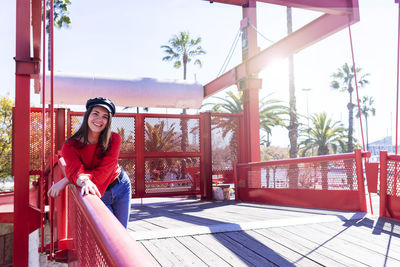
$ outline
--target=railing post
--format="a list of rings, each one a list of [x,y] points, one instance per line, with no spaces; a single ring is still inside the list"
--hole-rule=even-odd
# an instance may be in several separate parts
[[[239,194],[238,179],[238,175],[237,164],[235,161],[233,164],[233,173],[234,179],[235,195],[235,201],[239,201]]]
[[[56,151],[61,150],[62,146],[65,141],[65,109],[63,108],[59,108],[57,109],[56,122],[56,145],[55,149]]]
[[[363,173],[362,160],[362,156],[361,151],[360,149],[354,149],[355,157],[356,173],[358,185],[359,200],[360,206],[360,210],[367,213],[367,209],[365,195],[365,189]]]
[[[145,135],[144,137],[145,129],[144,131],[145,125],[144,120],[145,118],[143,114],[137,113],[135,121],[135,139],[136,161],[136,165],[135,172],[136,170],[135,177],[136,175],[135,183],[136,193],[138,197],[143,197],[145,194],[145,161],[144,157],[145,147]]]
[[[380,151],[380,202],[380,216],[383,217],[387,217],[386,208],[387,210],[387,171],[388,167],[387,162],[387,151]]]
[[[201,173],[201,180],[200,185],[201,187],[202,199],[207,200],[212,200],[212,156],[211,133],[211,115],[210,111],[205,113],[202,113],[203,117],[203,131],[202,135],[203,139],[202,138],[203,146],[203,169]]]

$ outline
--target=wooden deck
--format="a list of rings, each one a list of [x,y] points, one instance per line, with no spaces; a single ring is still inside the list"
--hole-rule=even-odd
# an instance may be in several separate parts
[[[145,199],[143,205],[135,198],[128,228],[132,236],[142,244],[151,254],[159,265],[164,266],[319,266],[400,266],[400,223],[376,217],[363,213],[343,212],[256,204],[230,201],[206,202],[176,198],[171,199]]]

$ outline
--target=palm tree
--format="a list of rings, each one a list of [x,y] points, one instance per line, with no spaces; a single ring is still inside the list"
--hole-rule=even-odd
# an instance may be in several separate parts
[[[375,116],[376,110],[373,106],[374,102],[374,101],[373,97],[363,96],[360,102],[360,107],[361,115],[363,115],[365,119],[366,127],[366,132],[367,148],[367,152],[369,149],[369,147],[368,142],[369,144],[368,137],[368,119],[369,115]],[[358,118],[359,118],[359,114],[357,111],[356,116]]]
[[[346,128],[343,127],[342,123],[338,121],[334,122],[329,118],[328,118],[326,113],[320,113],[318,114],[313,114],[311,117],[311,126],[305,130],[301,136],[302,140],[299,145],[301,152],[301,156],[305,157],[310,150],[317,150],[318,155],[327,155],[331,149],[333,153],[336,153],[340,147],[344,148],[346,139]]]
[[[352,99],[353,88],[354,68],[345,63],[342,67],[337,69],[337,72],[332,74],[333,80],[331,83],[331,88],[339,90],[342,92],[348,91],[349,95],[349,102],[347,106],[349,113],[349,117],[348,122],[349,120],[348,135],[348,147],[347,151],[352,153],[353,149],[353,112],[354,106]],[[358,76],[358,83],[361,88],[370,82],[366,79],[369,74],[367,73],[361,75],[361,68],[357,68],[356,73]]]
[[[285,126],[282,116],[288,114],[288,108],[285,106],[280,104],[281,101],[274,99],[270,99],[271,93],[260,100],[260,128],[267,133],[268,137],[272,134],[272,127],[277,126]],[[222,113],[243,113],[243,105],[242,98],[243,92],[239,91],[236,95],[233,91],[228,91],[225,97],[212,97],[220,102],[216,103],[208,103],[203,105],[202,107],[212,105],[211,112]],[[236,126],[230,121],[220,120],[216,124],[214,120],[215,125],[223,130],[223,137]]]
[[[69,16],[68,17],[69,13],[68,8],[71,4],[71,0],[54,0],[54,9],[53,7],[54,12],[53,16],[54,22],[54,26],[59,29],[64,28],[62,27],[67,27],[71,24],[71,20]],[[46,28],[46,32],[50,37],[50,0],[46,0],[46,15],[47,23]],[[48,69],[49,71],[51,67],[50,64],[51,64],[50,57],[50,38],[48,38]]]
[[[295,86],[294,77],[294,59],[292,54],[289,58],[289,120],[288,132],[290,143],[290,150],[289,152],[290,158],[296,158],[298,154],[298,148],[297,144],[298,134],[298,124],[296,106]],[[292,33],[292,11],[291,7],[287,7],[287,33],[290,34]]]
[[[179,34],[175,35],[168,41],[169,45],[162,45],[161,47],[167,55],[161,60],[166,61],[174,61],[174,67],[179,68],[183,65],[183,79],[186,80],[187,68],[187,64],[191,62],[195,57],[202,55],[206,53],[202,48],[200,44],[201,42],[201,36],[194,39],[190,39],[189,32],[180,32]],[[194,65],[202,66],[202,62],[198,59],[194,60]]]

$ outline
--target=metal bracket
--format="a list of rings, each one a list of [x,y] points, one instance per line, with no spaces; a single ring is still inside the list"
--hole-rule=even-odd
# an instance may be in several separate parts
[[[29,59],[23,58],[17,58],[13,57],[16,62],[16,72],[14,72],[18,75],[30,75],[32,79],[37,79],[39,78],[40,70],[40,62],[41,60],[37,58],[27,58]]]

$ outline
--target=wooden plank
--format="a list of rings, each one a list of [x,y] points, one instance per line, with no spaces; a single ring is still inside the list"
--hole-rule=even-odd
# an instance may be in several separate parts
[[[170,258],[163,254],[165,254],[164,251],[150,241],[141,241],[140,244],[148,250],[155,260],[160,266],[174,266],[174,262],[169,259]]]
[[[186,237],[181,237],[175,238],[194,254],[195,254],[207,264],[207,265],[212,266],[224,267],[225,266],[231,266],[219,256],[219,252],[211,250],[206,246],[201,243],[197,240],[190,236],[184,236]]]
[[[353,243],[359,246],[365,247],[392,258],[395,259],[400,259],[400,240],[397,238],[393,238],[390,236],[385,234],[377,235],[372,234],[372,232],[367,232],[361,229],[357,229],[356,227],[342,226],[335,224],[329,223],[315,226],[315,228],[330,234],[340,233],[340,237],[345,240]]]
[[[367,248],[360,247],[355,244],[342,239],[337,235],[331,235],[320,231],[313,228],[314,223],[309,225],[304,225],[285,227],[285,230],[293,234],[299,235],[322,246],[329,248],[363,263],[367,265],[378,266],[383,266],[385,263],[385,257],[381,254]],[[387,259],[387,263],[394,264],[398,262],[391,259]]]
[[[232,239],[239,243],[275,264],[279,266],[286,266],[293,265],[295,262],[297,266],[321,266],[315,262],[314,262],[289,248],[285,247],[278,243],[255,232],[251,231],[246,231],[244,232],[233,232],[226,235]]]
[[[220,257],[231,266],[240,267],[246,267],[250,264],[246,260],[242,258],[234,251],[227,247],[216,239],[215,235],[198,235],[192,237],[202,244],[207,247],[211,250],[217,252],[219,257]]]
[[[230,235],[221,233],[219,234],[214,234],[214,237],[223,245],[227,248],[234,252],[240,257],[250,264],[250,265],[261,266],[275,266],[272,262],[249,249],[243,244],[240,243],[229,237],[229,236]]]
[[[149,241],[153,246],[158,248],[157,252],[161,254],[163,259],[158,259],[158,255],[152,253],[158,261],[163,266],[208,266],[193,253],[174,238],[169,238],[167,239],[158,239]],[[143,244],[147,249],[147,243]]]
[[[295,251],[323,265],[328,266],[362,266],[363,264],[337,252],[319,245],[302,237],[295,235],[290,234],[282,228],[272,228],[268,229],[264,229],[256,230],[254,232],[258,233],[279,243],[283,246]]]

